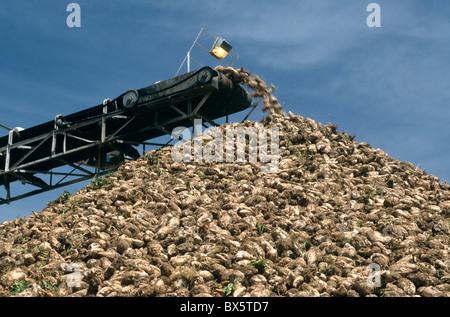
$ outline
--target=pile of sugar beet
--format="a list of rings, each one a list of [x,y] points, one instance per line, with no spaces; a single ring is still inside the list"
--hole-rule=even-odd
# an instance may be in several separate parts
[[[410,163],[397,160],[344,132],[339,132],[334,124],[323,125],[311,119],[290,113],[286,115],[271,114],[259,122],[232,123],[228,126],[257,127],[277,127],[279,131],[279,170],[272,173],[261,172],[261,162],[173,162],[170,147],[149,152],[139,159],[123,165],[115,173],[93,180],[87,187],[72,195],[65,193],[43,210],[25,218],[18,218],[0,225],[0,296],[89,296],[114,297],[136,296],[293,297],[418,296],[429,297],[450,295],[449,223],[450,205],[450,186]]]

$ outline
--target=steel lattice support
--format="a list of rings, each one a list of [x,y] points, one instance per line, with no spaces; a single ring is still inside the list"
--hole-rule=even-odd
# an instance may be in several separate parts
[[[148,145],[157,146],[168,146],[174,139],[170,132],[178,126],[192,127],[194,119],[200,119],[212,125],[217,125],[213,120],[250,108],[251,98],[241,87],[232,83],[224,76],[209,68],[203,68],[193,72],[137,90],[131,90],[113,100],[92,108],[67,116],[57,115],[53,121],[21,131],[11,130],[7,137],[0,138],[0,185],[4,186],[6,193],[0,200],[0,204],[3,204],[110,173],[129,160],[136,159],[141,155],[135,147]],[[12,190],[11,183],[19,181],[28,186],[25,193],[17,194]],[[172,138],[166,143],[159,143],[151,141],[167,134]]]

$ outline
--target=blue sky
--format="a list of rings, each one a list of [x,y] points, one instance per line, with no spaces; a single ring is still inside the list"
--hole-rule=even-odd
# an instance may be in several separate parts
[[[367,142],[401,161],[408,161],[445,181],[450,181],[450,106],[450,65],[450,4],[441,0],[414,0],[376,1],[381,6],[381,28],[369,28],[366,23],[368,4],[375,1],[347,0],[261,1],[214,1],[194,0],[190,1],[98,0],[69,1],[3,0],[0,5],[0,112],[0,123],[11,127],[20,126],[26,128],[51,120],[58,114],[69,114],[101,103],[105,97],[114,98],[131,88],[139,88],[173,77],[201,28],[228,40],[240,57],[235,67],[242,66],[277,87],[276,95],[286,110],[325,124],[329,122],[338,124],[338,130],[354,134],[358,142]],[[0,206],[0,222],[26,216],[45,207],[47,202],[56,198],[66,189],[73,193],[86,184],[82,183],[5,205]],[[81,28],[69,28],[66,23],[67,16],[66,7],[71,2],[79,3],[81,10]],[[205,65],[216,66],[217,62],[208,58],[202,50],[192,52]],[[263,114],[259,109],[249,119],[262,120]]]

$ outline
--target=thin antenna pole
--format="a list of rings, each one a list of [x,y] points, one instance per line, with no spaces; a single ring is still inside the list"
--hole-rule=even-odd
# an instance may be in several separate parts
[[[188,51],[187,56],[187,71],[189,74],[190,70],[190,51]]]
[[[196,44],[199,38],[202,33],[203,31],[204,33],[204,28],[202,28],[198,34],[195,40],[189,50],[185,58],[179,68],[175,76],[177,76],[180,70],[186,61],[187,61],[188,67],[188,73],[190,70],[190,53]]]
[[[2,124],[0,124],[0,128],[1,127],[9,131],[13,130],[11,129],[6,126]]]

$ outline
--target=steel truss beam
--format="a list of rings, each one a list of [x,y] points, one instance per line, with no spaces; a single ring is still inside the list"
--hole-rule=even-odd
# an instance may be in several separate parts
[[[115,144],[129,144],[135,146],[167,146],[174,140],[173,136],[167,143],[159,143],[127,140],[131,137],[155,130],[159,130],[166,134],[171,135],[171,131],[167,130],[165,126],[183,122],[184,125],[194,119],[202,119],[213,125],[217,125],[214,121],[198,113],[212,93],[208,91],[197,104],[192,104],[192,100],[186,100],[189,104],[186,111],[175,104],[169,106],[179,115],[168,120],[158,120],[158,110],[152,113],[154,117],[152,124],[138,130],[121,134],[125,127],[132,124],[137,116],[121,116],[122,124],[111,133],[107,134],[106,129],[110,120],[118,117],[118,113],[107,113],[107,106],[103,116],[62,128],[55,125],[55,129],[49,133],[43,134],[33,138],[13,143],[11,138],[7,146],[0,148],[0,155],[4,155],[8,158],[0,174],[5,180],[6,197],[0,197],[0,205],[8,203],[45,192],[91,179],[115,171],[121,164],[104,169],[100,164],[102,160],[96,159],[96,165],[85,165],[81,162],[74,163],[64,159],[69,155],[74,155],[87,149],[98,148],[97,157],[107,154],[101,151],[107,146],[115,148]],[[72,167],[72,171],[47,171],[33,170],[33,166],[55,160],[59,161],[62,165]],[[19,179],[24,184],[32,185],[37,188],[26,193],[14,196],[11,190],[9,178]],[[79,129],[92,125],[100,125],[98,138],[83,138],[73,133]],[[41,150],[47,150],[47,156],[36,160],[26,161],[32,154]],[[21,150],[22,154],[13,164],[9,158],[13,150]],[[69,138],[80,141],[80,145],[72,149],[67,149],[67,142]],[[35,175],[50,176],[50,180],[46,182]],[[45,147],[46,143],[51,141],[51,148]],[[61,147],[61,151],[56,150]]]
[[[226,77],[219,74],[213,75],[213,71],[204,68],[168,81],[143,88],[139,92],[139,99],[133,108],[118,105],[117,100],[125,94],[113,101],[66,117],[59,115],[51,122],[25,130],[20,140],[16,131],[11,130],[7,138],[0,138],[0,185],[4,186],[6,193],[0,196],[0,205],[87,180],[113,172],[123,163],[141,156],[135,147],[142,146],[145,153],[145,146],[167,146],[176,138],[170,134],[176,126],[193,127],[194,119],[201,119],[216,127],[215,119],[250,108],[251,98],[241,87],[234,86]],[[10,186],[16,180],[27,186],[24,193],[18,193]],[[170,135],[170,140],[165,143],[151,141],[164,135]]]

